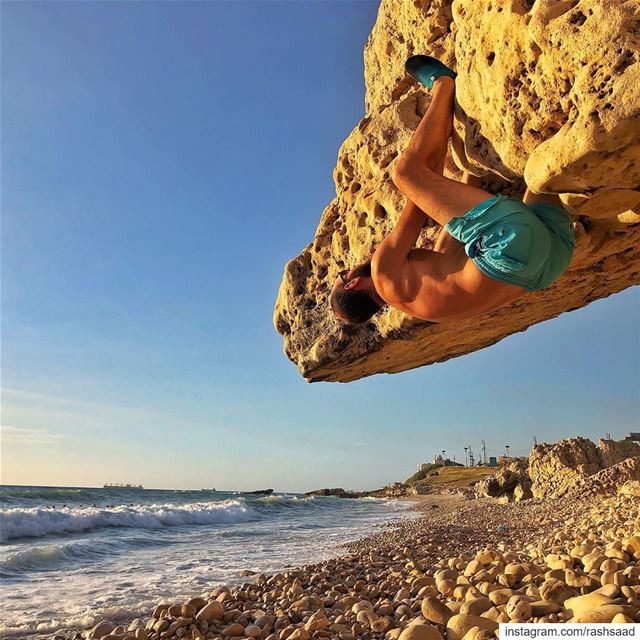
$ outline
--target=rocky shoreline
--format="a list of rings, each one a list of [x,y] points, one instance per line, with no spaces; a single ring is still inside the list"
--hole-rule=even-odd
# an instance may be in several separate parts
[[[239,587],[219,586],[206,596],[184,602],[158,605],[147,620],[136,619],[126,626],[116,626],[104,621],[91,630],[58,637],[97,640],[155,640],[175,638],[215,640],[309,640],[313,639],[364,640],[483,640],[496,636],[499,622],[640,622],[640,499],[636,494],[622,493],[594,501],[587,498],[568,500],[533,499],[526,502],[502,504],[490,499],[468,500],[452,495],[425,496],[415,507],[421,511],[420,517],[383,529],[380,534],[346,545],[346,555],[268,576],[260,574]]]

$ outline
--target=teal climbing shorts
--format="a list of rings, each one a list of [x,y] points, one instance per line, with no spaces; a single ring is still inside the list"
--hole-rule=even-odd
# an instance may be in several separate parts
[[[464,244],[466,253],[483,273],[491,278],[519,286],[532,292],[549,286],[566,271],[570,263],[575,245],[575,238],[569,214],[560,206],[545,204],[526,204],[515,198],[499,195],[482,202],[461,217],[452,218],[444,227],[449,234]]]

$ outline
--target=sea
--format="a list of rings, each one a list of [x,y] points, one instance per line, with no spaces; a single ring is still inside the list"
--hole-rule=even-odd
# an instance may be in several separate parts
[[[250,579],[240,575],[244,569],[266,574],[340,555],[340,545],[380,531],[380,526],[413,517],[406,502],[387,499],[341,499],[334,497],[312,497],[289,493],[257,495],[211,490],[164,490],[133,488],[66,488],[0,485],[0,637],[48,636],[61,629],[89,628],[102,619],[124,622],[148,614],[158,602],[176,602],[207,593],[219,584],[238,584]]]

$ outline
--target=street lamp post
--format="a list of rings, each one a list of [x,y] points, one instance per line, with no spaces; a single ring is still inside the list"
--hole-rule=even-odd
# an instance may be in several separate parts
[[[468,447],[466,446],[464,447],[465,453],[465,467],[468,467]]]
[[[510,447],[509,445],[505,445],[506,457],[508,460],[509,456],[509,451]]]

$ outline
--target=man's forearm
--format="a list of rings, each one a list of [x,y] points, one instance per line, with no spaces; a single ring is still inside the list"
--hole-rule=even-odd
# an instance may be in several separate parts
[[[423,227],[426,217],[425,213],[411,201],[407,199],[405,206],[393,230],[378,247],[373,258],[376,267],[386,271],[391,272],[405,262],[409,253],[413,249]]]

